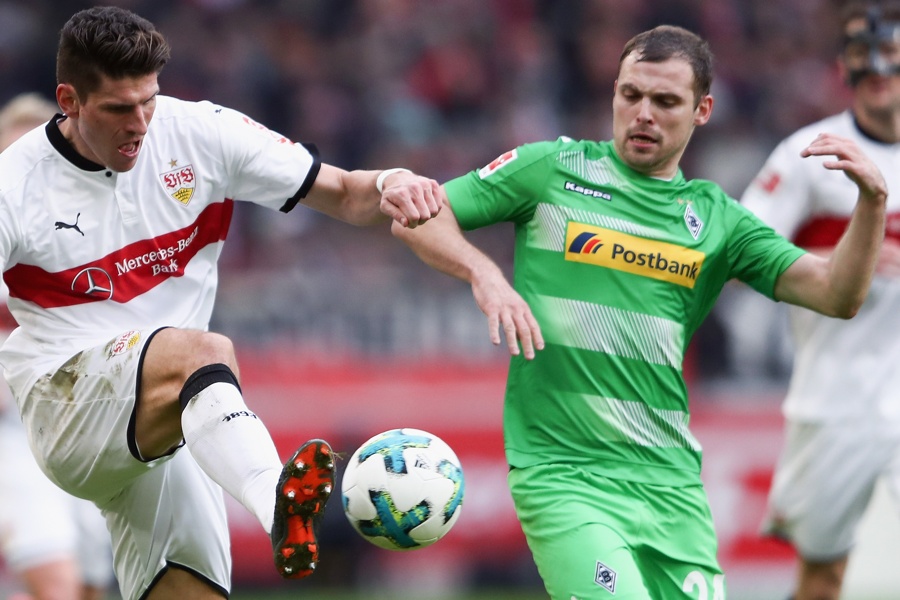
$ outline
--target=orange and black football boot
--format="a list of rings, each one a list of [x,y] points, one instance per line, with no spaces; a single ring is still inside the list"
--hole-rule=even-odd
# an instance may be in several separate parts
[[[314,439],[303,444],[285,465],[277,485],[274,518],[271,535],[275,565],[282,578],[299,579],[311,575],[315,569],[320,555],[315,531],[323,515],[326,503],[335,485],[335,468],[333,452],[329,444],[322,439]]]

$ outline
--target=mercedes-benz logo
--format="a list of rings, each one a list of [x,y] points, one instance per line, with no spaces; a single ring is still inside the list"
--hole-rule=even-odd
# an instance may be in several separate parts
[[[71,287],[72,291],[106,300],[111,299],[113,295],[113,283],[111,277],[104,269],[96,267],[89,267],[79,271],[73,280]]]

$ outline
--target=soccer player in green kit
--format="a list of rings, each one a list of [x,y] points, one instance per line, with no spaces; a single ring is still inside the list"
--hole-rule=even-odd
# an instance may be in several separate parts
[[[887,189],[880,171],[851,141],[831,135],[819,136],[802,152],[828,169],[842,170],[860,189],[856,211],[841,242],[829,259],[808,254],[775,233],[711,182],[685,179],[678,165],[692,132],[711,118],[711,53],[706,42],[684,28],[661,26],[630,39],[623,50],[613,93],[613,141],[573,141],[568,138],[519,146],[485,167],[444,184],[448,205],[433,222],[409,231],[394,227],[394,233],[430,266],[471,283],[476,303],[487,316],[492,341],[498,345],[504,337],[512,355],[505,401],[504,430],[510,488],[521,525],[548,593],[554,600],[618,599],[724,599],[726,581],[716,558],[717,542],[700,472],[701,447],[689,430],[688,396],[681,366],[688,343],[727,282],[736,277],[774,300],[790,302],[839,318],[853,317],[866,295],[883,235]],[[515,223],[515,280],[511,287],[496,264],[468,242],[461,232],[503,221]]]

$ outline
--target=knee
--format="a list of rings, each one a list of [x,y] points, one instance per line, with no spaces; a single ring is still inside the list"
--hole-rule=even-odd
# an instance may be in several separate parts
[[[191,348],[192,353],[195,358],[193,366],[199,368],[207,365],[220,363],[228,366],[237,376],[237,362],[235,354],[235,350],[233,342],[227,337],[218,333],[206,332],[202,332]]]
[[[796,595],[796,600],[837,600],[840,596],[846,565],[846,558],[834,561],[819,563],[813,563],[806,561],[801,561],[799,583]]]
[[[203,331],[168,328],[159,331],[151,342],[145,359],[144,374],[153,380],[153,374],[165,381],[177,380],[182,383],[197,370],[209,365],[224,364],[238,376],[238,368],[234,345],[229,338],[221,334]]]

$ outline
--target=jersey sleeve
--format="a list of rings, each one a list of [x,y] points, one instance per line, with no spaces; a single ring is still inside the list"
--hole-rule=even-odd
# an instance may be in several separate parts
[[[285,212],[290,211],[308,192],[315,180],[321,164],[315,147],[296,143],[256,122],[238,111],[210,104],[214,126],[218,132],[229,178],[228,195],[235,200],[245,200]]]
[[[762,221],[744,206],[733,203],[734,226],[729,247],[729,259],[732,266],[731,275],[749,285],[762,294],[774,300],[774,290],[776,281],[785,270],[807,252],[792,243]]]
[[[505,221],[521,223],[531,219],[537,205],[539,191],[551,171],[547,159],[553,156],[557,142],[540,142],[521,146],[504,153],[485,166],[447,182],[444,186],[453,211],[462,229],[470,230]]]
[[[800,155],[801,150],[807,140],[801,138],[804,134],[798,133],[782,141],[771,154],[758,174],[745,191],[740,200],[741,204],[746,207],[777,232],[787,238],[792,239],[809,214],[812,194],[810,194],[812,171],[819,164],[813,159],[803,159]]]

